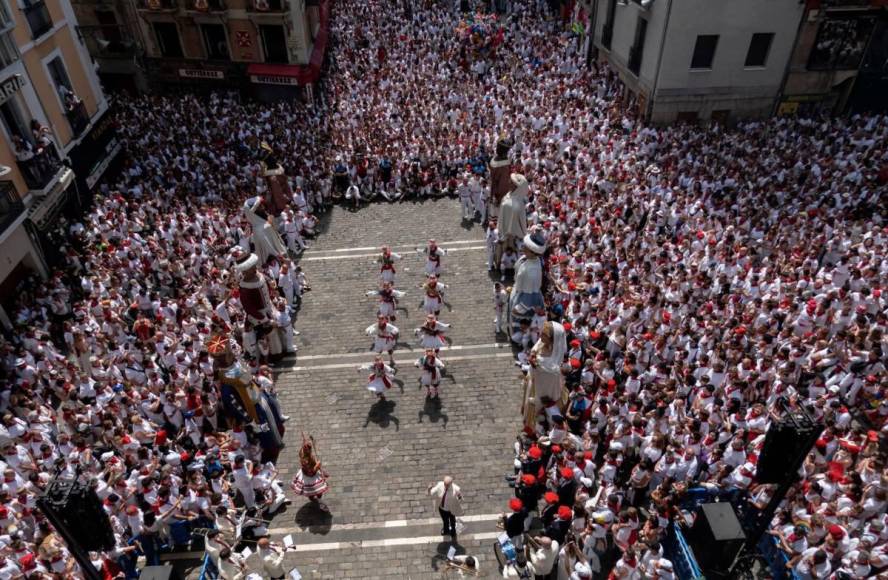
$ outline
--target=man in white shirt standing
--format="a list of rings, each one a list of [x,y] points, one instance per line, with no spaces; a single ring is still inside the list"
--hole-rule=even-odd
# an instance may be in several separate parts
[[[450,535],[455,541],[457,536],[456,525],[456,517],[462,516],[462,504],[461,506],[462,495],[459,487],[453,481],[452,476],[445,476],[442,481],[428,486],[427,493],[432,496],[436,507],[442,519],[443,525],[440,535]]]
[[[269,538],[260,538],[257,543],[258,549],[258,557],[262,565],[263,577],[267,577],[271,580],[282,580],[286,577],[286,572],[283,566],[283,562],[286,554],[285,550],[272,546]]]

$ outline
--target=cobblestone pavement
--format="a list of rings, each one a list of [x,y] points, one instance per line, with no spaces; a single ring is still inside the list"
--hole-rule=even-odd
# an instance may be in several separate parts
[[[323,219],[323,230],[300,260],[311,286],[297,319],[299,354],[281,365],[277,385],[284,412],[292,417],[287,424],[286,448],[278,464],[287,485],[299,468],[298,453],[302,432],[314,434],[322,461],[330,476],[331,490],[325,500],[331,509],[328,517],[299,497],[269,525],[275,539],[292,532],[299,550],[287,556],[306,578],[440,578],[439,563],[451,544],[438,534],[441,524],[426,493],[428,484],[450,474],[465,494],[466,522],[457,550],[479,556],[487,578],[498,576],[493,550],[496,533],[495,518],[512,494],[502,477],[511,471],[513,441],[520,427],[520,377],[508,345],[498,344],[493,328],[492,281],[487,272],[482,226],[460,222],[458,202],[446,199],[421,203],[375,204],[353,212],[337,207]],[[424,259],[414,251],[432,238],[449,251],[443,260],[442,282],[450,286],[446,297],[452,308],[443,310],[439,319],[452,324],[452,349],[441,351],[451,378],[443,380],[440,406],[428,402],[418,382],[419,372],[412,363],[421,353],[411,331],[423,321],[419,305]],[[364,329],[375,321],[376,302],[363,294],[376,286],[375,255],[385,243],[403,256],[397,267],[396,288],[408,291],[395,323],[401,330],[403,344],[396,352],[399,380],[383,404],[365,389],[367,374],[356,367],[373,359]]]

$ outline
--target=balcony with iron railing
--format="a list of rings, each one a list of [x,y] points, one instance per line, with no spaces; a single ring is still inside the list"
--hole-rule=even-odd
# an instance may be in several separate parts
[[[247,7],[247,12],[262,13],[279,13],[289,11],[289,2],[286,0],[249,0]]]
[[[176,12],[179,8],[179,4],[178,0],[139,0],[138,5],[138,10],[153,12]]]
[[[28,158],[24,159],[20,157],[17,162],[28,188],[33,191],[42,191],[51,183],[58,173],[61,166],[61,162],[54,145],[50,145],[46,147],[38,148],[33,155]]]
[[[24,204],[17,192],[12,181],[8,177],[11,172],[11,168],[4,166],[0,166],[0,235],[13,223],[14,223],[25,210]]]
[[[204,13],[225,12],[228,8],[225,0],[186,0],[186,11],[193,12]]]
[[[22,10],[24,13],[34,40],[39,38],[48,32],[53,28],[53,23],[46,4],[41,0],[35,2],[25,1]]]

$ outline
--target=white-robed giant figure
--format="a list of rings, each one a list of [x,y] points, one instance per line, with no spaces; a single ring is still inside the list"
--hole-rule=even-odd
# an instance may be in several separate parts
[[[526,208],[529,185],[524,175],[512,173],[510,182],[515,186],[504,198],[501,204],[498,225],[499,231],[505,247],[517,249],[517,240],[522,240],[527,233],[527,212]]]
[[[244,214],[249,222],[253,231],[251,239],[259,260],[259,265],[264,265],[270,256],[286,256],[287,248],[272,222],[272,220],[263,207],[263,199],[260,195],[246,200],[243,207]]]
[[[524,255],[517,261],[515,271],[515,279],[509,298],[509,321],[510,337],[514,336],[520,328],[522,322],[529,322],[533,316],[536,308],[545,306],[542,290],[543,272],[541,256],[545,253],[545,243],[539,233],[525,235],[523,242],[523,249]]]
[[[525,385],[524,415],[526,427],[535,428],[538,416],[549,409],[558,410],[559,416],[563,410],[564,396],[562,366],[567,349],[566,334],[562,324],[551,321],[544,323],[541,337],[531,349],[530,358],[531,371]]]

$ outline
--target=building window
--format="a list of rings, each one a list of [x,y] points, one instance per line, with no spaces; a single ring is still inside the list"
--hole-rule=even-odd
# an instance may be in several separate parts
[[[601,42],[606,49],[611,49],[613,33],[616,4],[616,0],[608,0],[606,18],[603,26]]]
[[[697,111],[681,111],[683,112],[678,112],[676,120],[678,124],[696,124],[698,120],[699,115]]]
[[[838,18],[825,20],[821,23],[814,45],[810,54],[808,65],[810,69],[835,69],[852,70],[858,68],[874,27],[874,20],[870,18]]]
[[[6,1],[0,0],[0,70],[19,60],[19,54],[17,46],[13,38],[12,33],[15,26],[15,22],[10,13],[5,2]]]
[[[774,33],[753,33],[746,57],[744,67],[764,67],[766,63],[774,36]]]
[[[718,42],[719,35],[698,35],[697,37],[690,68],[693,69],[711,69]]]
[[[202,24],[201,28],[207,59],[212,60],[230,60],[227,35],[227,31],[224,25],[218,24]]]
[[[35,1],[31,0],[23,0],[23,10],[29,25],[34,40],[46,34],[52,28],[53,24],[47,8],[45,4],[42,0]]]
[[[58,56],[47,62],[47,69],[62,103],[65,114],[71,126],[74,135],[80,135],[89,123],[89,116],[82,101],[75,93],[61,57]]]
[[[646,36],[647,20],[639,16],[637,24],[634,42],[630,49],[628,65],[629,70],[638,77],[642,60],[645,41]]]
[[[288,52],[286,44],[286,38],[283,26],[273,25],[260,25],[260,33],[262,40],[266,63],[288,63]]]
[[[176,25],[174,23],[162,22],[154,22],[153,25],[159,48],[162,56],[174,58],[181,58],[183,53],[179,35]]]

